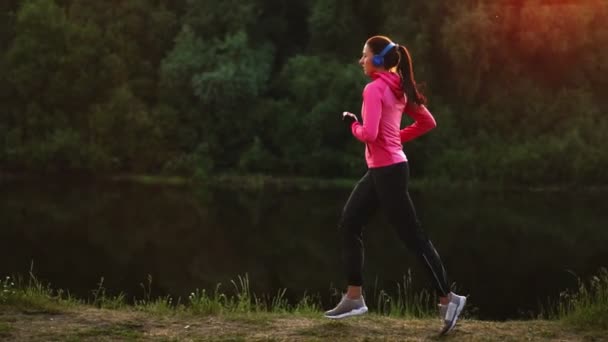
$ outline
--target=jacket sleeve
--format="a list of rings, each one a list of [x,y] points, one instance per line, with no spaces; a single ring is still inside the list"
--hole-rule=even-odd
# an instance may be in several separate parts
[[[407,107],[406,105],[405,113],[409,116],[414,119],[414,123],[406,127],[400,131],[400,137],[402,143],[412,140],[426,133],[437,126],[435,119],[432,115],[424,105],[418,105],[409,101]]]
[[[363,94],[363,124],[356,122],[352,124],[351,129],[353,135],[359,140],[366,143],[376,140],[378,133],[380,120],[382,112],[382,88],[376,84],[370,83],[365,88]]]

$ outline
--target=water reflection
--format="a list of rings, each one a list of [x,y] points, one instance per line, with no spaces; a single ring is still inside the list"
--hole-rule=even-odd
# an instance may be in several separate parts
[[[272,295],[280,288],[288,288],[288,297],[295,298],[307,293],[318,293],[327,304],[330,286],[343,287],[336,223],[349,190],[297,191],[279,190],[241,191],[229,189],[82,181],[62,182],[29,182],[0,184],[0,274],[26,274],[32,259],[39,278],[80,296],[89,296],[103,275],[105,287],[112,293],[126,292],[131,296],[144,297],[140,284],[152,275],[152,296],[170,294],[184,298],[195,288],[213,289],[218,282],[231,289],[230,280],[248,273],[253,291]],[[463,192],[429,191],[412,194],[423,225],[429,232],[460,292],[471,294],[470,302],[478,308],[477,317],[490,319],[523,318],[534,313],[540,301],[557,296],[560,290],[577,285],[569,270],[586,277],[608,263],[607,240],[608,205],[602,193]],[[365,277],[369,283],[392,292],[410,267],[413,271],[415,289],[428,287],[429,283],[415,258],[406,251],[382,216],[378,215],[365,231],[366,247]]]

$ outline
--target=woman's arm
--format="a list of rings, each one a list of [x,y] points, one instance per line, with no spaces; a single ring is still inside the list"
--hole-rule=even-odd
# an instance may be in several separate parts
[[[363,106],[364,110],[363,125],[358,122],[354,122],[351,127],[352,134],[359,140],[366,143],[369,142],[373,142],[377,138],[382,110],[382,89],[376,83],[370,83],[365,88],[363,94]]]
[[[432,115],[424,105],[418,105],[409,101],[408,104],[404,112],[415,120],[414,123],[406,127],[400,131],[401,142],[403,143],[414,139],[426,133],[437,126],[435,119]]]

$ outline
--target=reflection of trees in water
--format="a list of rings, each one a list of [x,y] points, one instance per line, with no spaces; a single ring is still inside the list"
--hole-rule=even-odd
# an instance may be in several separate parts
[[[336,224],[349,191],[279,191],[266,188],[254,191],[196,188],[189,186],[165,186],[94,182],[65,184],[24,184],[4,185],[0,198],[0,214],[3,220],[0,236],[0,270],[11,273],[26,273],[30,260],[34,259],[36,273],[59,287],[69,289],[77,295],[87,295],[103,275],[107,289],[142,295],[139,285],[150,273],[153,278],[153,294],[171,293],[183,297],[196,288],[213,289],[218,282],[228,291],[233,290],[229,280],[248,273],[252,288],[256,293],[273,294],[280,288],[289,288],[288,296],[301,296],[305,290],[327,296],[330,284],[342,285],[340,244]],[[471,292],[481,314],[501,316],[496,307],[511,311],[535,309],[538,302],[576,282],[565,270],[572,270],[583,277],[594,272],[608,256],[604,244],[608,236],[602,225],[608,219],[601,193],[591,194],[511,192],[512,193],[424,191],[412,193],[422,222],[442,256],[453,279],[464,293]],[[366,252],[365,276],[371,283],[378,277],[379,285],[391,293],[410,267],[414,270],[414,288],[426,287],[428,281],[416,261],[405,249],[380,213],[365,230]],[[506,295],[493,298],[497,292]]]
[[[536,310],[539,301],[544,301],[550,296],[555,296],[566,287],[576,285],[575,279],[568,274],[568,270],[575,270],[581,274],[591,275],[608,257],[602,243],[608,239],[608,232],[600,228],[608,217],[597,200],[601,195],[591,194],[511,192],[507,193],[474,193],[458,195],[428,194],[423,202],[435,206],[429,212],[441,211],[440,215],[425,215],[426,226],[435,230],[435,241],[454,279],[474,294],[486,294],[488,304],[492,293],[518,293],[519,299],[509,296],[501,296],[492,299],[496,306],[514,307],[520,306],[528,310]]]

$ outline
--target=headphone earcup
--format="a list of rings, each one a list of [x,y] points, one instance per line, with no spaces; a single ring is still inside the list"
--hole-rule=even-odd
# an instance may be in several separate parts
[[[377,67],[383,66],[384,62],[383,57],[379,55],[376,55],[373,57],[372,64]]]

